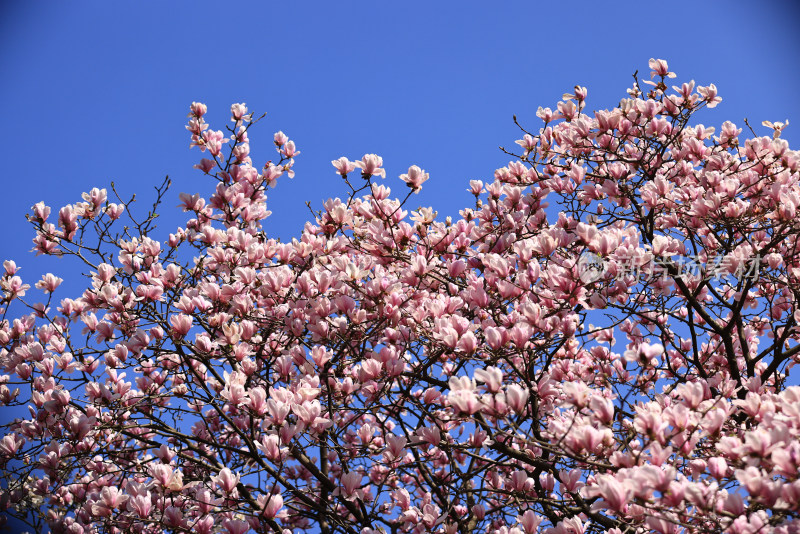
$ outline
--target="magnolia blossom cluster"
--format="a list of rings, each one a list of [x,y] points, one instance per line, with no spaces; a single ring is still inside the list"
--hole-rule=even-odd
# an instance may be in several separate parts
[[[800,390],[791,370],[800,360],[800,222],[800,154],[777,135],[741,139],[742,129],[727,121],[717,130],[697,123],[694,114],[721,101],[715,86],[667,85],[673,74],[664,60],[651,60],[651,79],[633,86],[617,108],[589,113],[587,88],[577,86],[553,109],[539,109],[542,127],[523,134],[515,161],[468,186],[477,201],[456,219],[439,220],[432,208],[409,209],[407,201],[429,177],[416,165],[399,177],[407,196],[396,199],[379,155],[331,162],[350,194],[326,201],[298,238],[284,243],[265,234],[266,192],[284,173],[292,177],[296,145],[280,131],[273,138],[280,159],[255,168],[246,132],[256,122],[243,103],[232,106],[228,133],[209,129],[206,105],[193,102],[187,128],[205,157],[196,166],[216,184],[209,192],[178,195],[188,222],[161,240],[98,188],[54,217],[43,203],[32,207],[35,251],[89,263],[90,282],[72,296],[54,273],[34,282],[11,260],[1,273],[0,400],[9,419],[0,432],[0,507],[35,530],[59,533],[414,533],[580,534],[589,533],[791,533],[800,531]],[[715,258],[749,259],[765,258],[753,275],[715,279],[706,270],[686,277],[681,267],[691,258],[706,265]],[[658,263],[664,270],[660,277],[628,276],[627,268]],[[603,276],[582,276],[587,253],[603,264]]]

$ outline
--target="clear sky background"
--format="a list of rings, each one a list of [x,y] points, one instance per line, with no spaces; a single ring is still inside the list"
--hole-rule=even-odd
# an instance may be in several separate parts
[[[666,58],[680,81],[694,79],[700,84],[717,83],[723,103],[697,117],[708,126],[731,120],[742,126],[744,116],[765,135],[761,120],[792,121],[784,136],[795,149],[800,145],[800,3],[795,1],[690,1],[450,2],[135,2],[0,2],[0,145],[3,149],[0,259],[14,259],[31,285],[45,271],[64,271],[67,266],[29,254],[33,235],[23,215],[40,199],[57,211],[62,205],[79,201],[82,192],[114,182],[122,192],[150,201],[154,187],[168,174],[175,182],[165,204],[161,236],[184,221],[177,208],[179,192],[210,194],[213,185],[192,167],[202,154],[190,146],[184,123],[192,100],[206,102],[212,127],[228,125],[230,104],[245,101],[251,110],[269,114],[251,133],[251,154],[257,166],[276,156],[270,139],[277,129],[286,132],[300,148],[294,181],[284,178],[269,194],[268,234],[285,239],[298,235],[309,214],[305,201],[318,208],[325,199],[347,194],[329,161],[342,156],[355,160],[367,152],[383,155],[388,184],[401,196],[407,189],[396,177],[417,163],[432,175],[410,207],[433,206],[443,217],[473,203],[466,189],[470,179],[490,180],[494,170],[511,160],[497,146],[512,147],[521,134],[511,119],[515,113],[528,128],[539,128],[536,107],[553,105],[576,84],[589,86],[588,110],[614,107],[631,84],[635,69],[647,79],[649,57]]]

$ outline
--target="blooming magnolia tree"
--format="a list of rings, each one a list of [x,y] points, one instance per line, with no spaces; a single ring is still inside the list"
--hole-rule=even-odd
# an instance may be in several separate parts
[[[800,392],[788,372],[800,359],[800,155],[779,138],[783,123],[770,124],[773,136],[741,138],[742,130],[727,121],[716,131],[693,122],[695,112],[720,102],[715,86],[667,86],[672,74],[663,60],[651,60],[652,77],[613,109],[586,113],[586,88],[577,87],[552,109],[538,110],[544,126],[519,140],[520,153],[486,183],[470,182],[477,204],[461,211],[460,220],[438,220],[433,209],[406,207],[429,175],[413,165],[398,183],[402,199],[393,197],[378,155],[332,162],[349,191],[346,199],[327,200],[299,238],[283,244],[262,232],[266,188],[291,172],[297,149],[283,133],[274,134],[280,160],[258,169],[249,156],[248,130],[255,122],[243,104],[233,105],[230,134],[208,128],[205,105],[193,103],[188,126],[193,144],[209,155],[196,166],[217,184],[210,196],[180,194],[188,220],[162,243],[151,236],[153,214],[141,221],[97,188],[51,217],[51,208],[37,203],[31,216],[37,253],[74,257],[92,273],[81,295],[58,295],[61,279],[49,273],[31,288],[8,260],[2,278],[1,401],[14,419],[3,427],[0,456],[3,473],[2,508],[36,529],[67,533],[416,533],[580,534],[586,532],[785,532],[800,532]]]

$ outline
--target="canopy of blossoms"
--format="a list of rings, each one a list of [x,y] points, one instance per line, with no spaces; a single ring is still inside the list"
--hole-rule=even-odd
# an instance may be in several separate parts
[[[0,336],[0,398],[7,423],[0,428],[0,507],[38,531],[61,533],[441,533],[556,534],[609,533],[800,533],[800,389],[789,371],[800,359],[800,154],[779,136],[786,123],[767,123],[768,137],[726,122],[716,129],[696,123],[694,113],[721,102],[715,87],[688,83],[672,86],[666,61],[651,60],[651,79],[634,85],[616,109],[587,112],[587,88],[577,87],[552,109],[539,109],[540,129],[522,132],[517,155],[490,179],[468,183],[476,203],[461,210],[459,220],[438,220],[434,209],[407,207],[429,176],[416,165],[393,181],[377,154],[331,162],[343,181],[343,197],[327,200],[295,240],[280,243],[261,229],[268,214],[265,190],[293,173],[297,147],[282,131],[273,136],[279,158],[258,168],[251,159],[248,131],[257,121],[242,103],[232,106],[228,132],[209,128],[204,104],[193,103],[187,128],[204,157],[196,166],[215,187],[206,194],[179,194],[187,221],[160,242],[152,233],[153,212],[139,219],[114,192],[96,188],[56,212],[40,202],[31,209],[35,252],[81,262],[89,276],[82,293],[68,295],[55,274],[27,281],[12,260],[3,263]]]

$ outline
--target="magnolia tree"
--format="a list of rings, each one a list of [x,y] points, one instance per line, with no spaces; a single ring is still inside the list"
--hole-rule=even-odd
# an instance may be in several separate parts
[[[615,109],[586,113],[586,89],[578,86],[553,109],[538,109],[543,127],[525,132],[514,160],[485,182],[468,183],[477,200],[456,219],[439,220],[429,207],[409,212],[408,201],[429,175],[415,165],[391,185],[377,155],[333,161],[348,196],[326,201],[298,238],[284,244],[264,233],[265,190],[291,171],[298,149],[281,131],[274,136],[280,159],[259,168],[251,163],[248,130],[256,122],[243,104],[234,105],[229,133],[208,128],[205,105],[192,103],[188,127],[194,145],[207,155],[197,166],[216,187],[208,196],[180,194],[187,223],[159,243],[151,234],[154,213],[140,220],[97,188],[53,216],[42,202],[32,208],[35,252],[83,262],[90,278],[83,292],[68,298],[54,274],[26,283],[11,260],[4,263],[0,398],[8,415],[0,443],[3,510],[37,529],[63,533],[425,533],[579,534],[583,533],[800,532],[800,391],[788,373],[800,359],[800,155],[779,138],[783,123],[765,123],[773,135],[741,138],[742,129],[727,121],[716,131],[692,121],[695,112],[720,102],[715,86],[670,86],[667,62],[651,59],[651,80],[633,86]],[[385,183],[404,191],[397,199]]]

